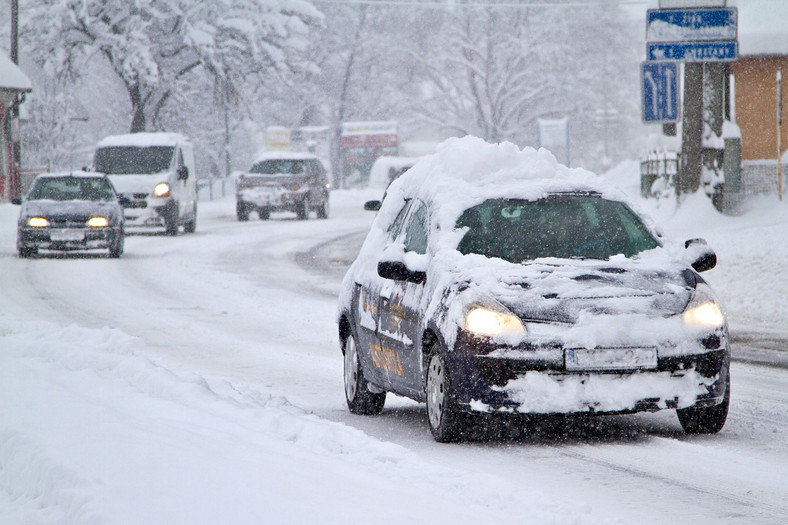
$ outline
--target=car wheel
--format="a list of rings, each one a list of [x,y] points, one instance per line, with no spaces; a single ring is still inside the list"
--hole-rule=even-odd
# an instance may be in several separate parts
[[[249,211],[244,202],[238,201],[236,206],[237,220],[243,222],[248,221],[249,217]]]
[[[728,375],[726,382],[724,398],[722,402],[715,406],[694,408],[694,407],[677,410],[678,419],[685,433],[692,434],[711,434],[718,433],[723,427],[726,421],[729,407],[730,397],[730,379]]]
[[[327,219],[329,215],[329,202],[328,198],[325,198],[320,206],[317,210],[317,217],[320,219]]]
[[[379,415],[384,406],[386,393],[375,393],[370,391],[361,367],[354,335],[349,335],[345,341],[344,350],[344,382],[347,405],[351,413],[359,415]]]
[[[259,208],[258,211],[258,215],[261,220],[268,220],[270,217],[270,209],[266,208]]]
[[[192,217],[189,221],[184,224],[184,233],[195,233],[196,229],[197,219],[197,205],[195,204],[193,208],[193,212]]]
[[[300,220],[304,220],[308,219],[310,209],[309,206],[308,199],[304,199],[304,200],[300,202],[297,206],[296,210],[297,218]]]
[[[37,247],[24,247],[20,246],[19,248],[18,246],[18,252],[19,256],[23,258],[27,258],[37,254],[39,252],[38,251]]]
[[[178,216],[177,205],[174,210],[166,214],[164,221],[165,221],[165,233],[168,235],[173,236],[177,235],[178,231]]]
[[[116,238],[114,243],[110,246],[109,251],[109,256],[112,258],[119,258],[123,254],[125,238],[122,232]]]
[[[466,426],[465,415],[459,410],[455,399],[450,375],[444,357],[440,352],[436,352],[431,358],[428,366],[426,386],[427,412],[430,429],[435,440],[439,442],[450,442],[458,440],[464,431]]]

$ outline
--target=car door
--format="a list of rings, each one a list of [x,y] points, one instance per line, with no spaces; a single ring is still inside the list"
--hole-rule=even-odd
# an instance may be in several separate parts
[[[389,375],[390,381],[395,390],[417,393],[421,388],[421,378],[420,362],[416,349],[416,342],[420,336],[421,319],[420,306],[425,284],[389,279],[382,286],[380,296],[378,326],[378,333],[381,348],[389,362]],[[428,216],[426,206],[420,202],[414,202],[396,241],[403,244],[406,251],[427,257],[428,235]]]
[[[391,370],[396,370],[396,362],[391,360],[385,349],[381,345],[378,333],[379,319],[379,309],[381,292],[387,281],[377,275],[376,269],[370,268],[360,274],[370,276],[362,281],[357,280],[355,284],[353,305],[356,330],[359,348],[359,356],[367,380],[385,389],[392,389],[392,384],[390,378]],[[410,207],[410,201],[406,201],[391,224],[388,229],[388,243],[392,242],[398,237]],[[371,260],[369,264],[376,264],[376,260]]]

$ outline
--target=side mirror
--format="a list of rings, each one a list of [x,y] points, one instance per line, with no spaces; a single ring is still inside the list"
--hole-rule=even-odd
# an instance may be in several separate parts
[[[367,201],[364,205],[364,210],[369,211],[379,211],[380,208],[382,204],[381,201],[375,200],[369,200],[371,201]]]
[[[417,284],[423,284],[426,280],[426,272],[422,271],[414,271],[409,269],[404,262],[396,261],[380,261],[377,268],[379,276],[386,279],[410,282]]]
[[[18,198],[13,198],[11,202],[14,205],[21,205],[22,203],[22,199],[17,197]]]
[[[177,174],[178,176],[178,180],[187,180],[189,176],[189,171],[187,167],[185,166],[180,166],[182,167],[178,168]]]
[[[708,245],[704,239],[697,238],[685,241],[685,248],[688,252],[689,256],[690,264],[697,272],[703,272],[711,269],[715,267],[717,263],[716,253]]]

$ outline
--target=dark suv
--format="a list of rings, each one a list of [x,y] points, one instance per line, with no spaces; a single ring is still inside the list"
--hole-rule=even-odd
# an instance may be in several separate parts
[[[262,220],[269,219],[271,211],[290,211],[296,213],[298,218],[302,220],[309,218],[310,211],[314,210],[318,218],[326,219],[329,214],[329,183],[325,168],[319,158],[309,153],[281,152],[268,152],[254,163],[250,170],[239,177],[236,191],[237,217],[240,222],[248,220],[250,212],[255,211]]]

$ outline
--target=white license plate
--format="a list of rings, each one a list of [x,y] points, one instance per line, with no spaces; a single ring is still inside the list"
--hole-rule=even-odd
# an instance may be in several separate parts
[[[53,241],[84,241],[84,233],[82,230],[66,229],[60,230],[50,230],[50,239]]]
[[[567,370],[575,371],[586,370],[617,370],[640,369],[655,369],[657,365],[657,353],[656,348],[601,348],[597,349],[565,349],[565,365]]]

